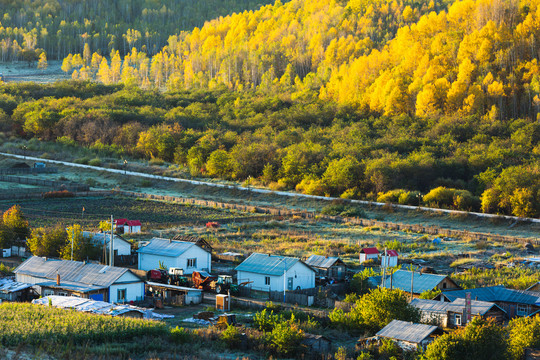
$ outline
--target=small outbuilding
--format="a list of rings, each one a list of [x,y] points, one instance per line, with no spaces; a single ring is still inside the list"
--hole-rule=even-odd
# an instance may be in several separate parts
[[[132,233],[140,233],[142,224],[139,220],[131,220],[125,219],[121,218],[123,219],[117,219],[114,221],[116,230],[119,233],[127,234]]]
[[[297,258],[271,255],[257,253],[253,253],[249,257],[236,267],[238,284],[249,282],[252,289],[263,291],[277,291],[305,289],[315,288],[315,270]]]
[[[13,302],[24,301],[29,301],[33,299],[36,294],[32,288],[32,284],[17,282],[11,278],[2,278],[0,281],[0,301],[9,301]]]
[[[398,320],[394,320],[376,334],[377,337],[391,339],[395,341],[399,347],[405,350],[411,350],[415,351],[419,349],[425,350],[428,344],[432,342],[436,336],[442,334],[442,330],[438,327],[433,325],[420,324]]]
[[[361,264],[369,260],[377,261],[380,253],[378,249],[374,247],[372,248],[365,248],[360,250],[359,259]]]
[[[311,267],[317,271],[317,275],[329,279],[334,279],[340,281],[345,279],[347,270],[347,267],[343,261],[338,257],[332,257],[317,255],[312,255],[305,260],[305,264]]]
[[[181,241],[159,238],[153,238],[147,245],[143,246],[137,250],[138,254],[138,261],[139,269],[147,271],[158,268],[162,265],[168,268],[174,268],[183,269],[184,274],[191,274],[195,271],[204,271],[211,272],[211,252],[199,246],[193,242]]]
[[[385,256],[385,252],[381,254],[381,267],[396,267],[398,264],[398,252],[395,250],[387,250]]]
[[[307,333],[304,334],[304,340],[300,343],[306,347],[308,352],[315,354],[325,354],[331,351],[332,344],[329,339],[322,335],[318,335]]]

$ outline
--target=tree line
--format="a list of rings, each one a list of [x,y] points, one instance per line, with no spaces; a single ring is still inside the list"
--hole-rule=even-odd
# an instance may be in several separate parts
[[[85,50],[107,55],[114,49],[120,51],[122,55],[135,48],[152,55],[157,53],[167,42],[169,36],[203,25],[205,21],[229,14],[257,8],[268,3],[268,0],[257,1],[251,0],[223,0],[217,1],[205,0],[197,1],[175,0],[156,1],[150,0],[95,1],[65,0],[11,0],[3,1],[0,13],[0,58],[1,62],[22,60],[31,62],[37,60],[41,52],[46,53],[49,59],[63,59],[70,53],[82,54]]]
[[[232,92],[228,89],[159,92],[135,87],[84,82],[63,82],[50,85],[24,84],[5,84],[0,89],[0,130],[22,137],[56,142],[63,146],[82,146],[119,157],[132,156],[137,158],[161,160],[184,169],[188,176],[229,179],[279,190],[296,190],[308,194],[411,204],[424,204],[448,208],[525,216],[538,216],[540,212],[539,154],[540,124],[531,118],[479,121],[475,118],[449,115],[426,119],[410,115],[368,117],[356,108],[319,100],[315,97],[298,99],[287,93],[276,95],[252,91]]]

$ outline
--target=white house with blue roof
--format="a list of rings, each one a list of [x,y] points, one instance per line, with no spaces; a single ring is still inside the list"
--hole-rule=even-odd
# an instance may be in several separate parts
[[[138,249],[138,269],[147,271],[159,268],[161,263],[168,268],[174,267],[183,269],[185,274],[191,274],[195,271],[204,271],[211,272],[211,253],[193,242],[172,240],[160,238],[153,238],[148,244]]]
[[[249,286],[254,290],[265,291],[284,291],[284,289],[290,291],[300,289],[315,288],[315,270],[297,258],[271,255],[257,253],[253,253],[244,261],[236,267],[238,284],[250,282]]]

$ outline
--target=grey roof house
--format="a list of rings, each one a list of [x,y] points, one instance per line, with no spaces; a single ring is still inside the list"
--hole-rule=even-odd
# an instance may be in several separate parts
[[[305,260],[305,264],[314,268],[317,272],[319,276],[323,276],[329,278],[327,279],[343,280],[346,275],[347,267],[342,260],[338,257],[332,257],[317,255],[312,255]]]
[[[475,300],[491,302],[495,303],[507,313],[510,319],[517,316],[526,316],[540,310],[540,292],[536,292],[510,289],[506,288],[502,285],[494,286],[471,289],[454,291],[446,291],[437,296],[436,300],[453,301],[458,298],[465,299],[468,292],[471,293],[471,299]]]
[[[142,299],[144,295],[144,282],[127,268],[114,267],[77,261],[53,259],[42,257],[33,256],[21,264],[14,270],[16,281],[34,285],[34,287],[41,296],[56,295],[72,295],[101,301],[116,302],[128,302]]]
[[[169,268],[179,268],[184,270],[184,274],[191,274],[195,271],[204,271],[211,272],[211,252],[190,241],[181,241],[159,238],[153,238],[147,245],[143,246],[137,250],[138,254],[138,268],[146,271],[159,268],[161,264]]]
[[[399,270],[391,274],[386,276],[385,282],[380,286],[387,288],[400,289],[407,292],[411,292],[411,285],[413,285],[412,294],[418,295],[426,291],[430,291],[438,289],[442,291],[447,290],[461,289],[452,279],[445,275],[432,274],[408,271],[406,270]]]
[[[249,282],[252,289],[263,291],[278,291],[315,288],[315,270],[297,258],[271,255],[257,253],[253,253],[249,257],[236,267],[238,283]]]
[[[397,342],[398,346],[405,350],[416,350],[420,348],[425,349],[427,345],[433,341],[435,336],[441,334],[442,330],[436,326],[432,325],[420,324],[398,320],[394,320],[376,334],[377,337],[391,339]]]
[[[422,322],[437,325],[443,327],[456,327],[465,326],[467,322],[465,310],[465,299],[456,299],[452,302],[447,302],[435,300],[417,299],[411,300],[410,304],[420,310]],[[497,323],[502,323],[506,317],[506,312],[495,303],[471,300],[471,317],[480,316],[486,318],[493,318]]]

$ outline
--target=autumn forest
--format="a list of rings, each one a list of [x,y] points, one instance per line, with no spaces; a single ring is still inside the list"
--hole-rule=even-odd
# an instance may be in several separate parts
[[[185,168],[191,176],[234,180],[281,190],[296,190],[304,193],[409,204],[417,204],[530,217],[540,216],[540,0],[349,0],[236,1],[133,0],[108,3],[75,0],[3,1],[0,22],[0,61],[24,61],[46,67],[46,60],[62,60],[62,69],[74,80],[44,85],[6,82],[0,86],[0,129],[5,135],[82,146],[122,156],[161,160]]]

